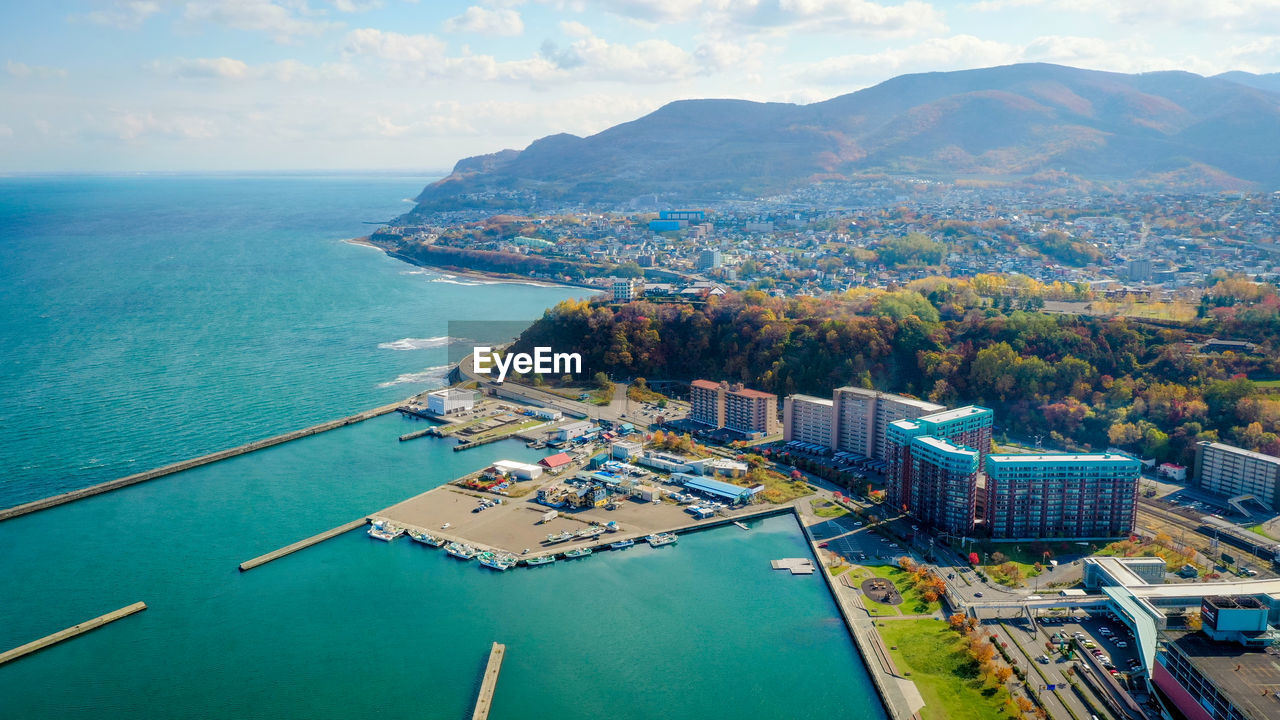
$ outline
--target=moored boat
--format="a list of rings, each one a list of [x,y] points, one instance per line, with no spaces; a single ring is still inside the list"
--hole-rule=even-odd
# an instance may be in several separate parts
[[[657,547],[670,544],[676,543],[678,538],[674,533],[658,533],[646,537],[646,541],[653,547]]]
[[[547,543],[556,543],[568,540],[574,537],[574,533],[568,529],[560,533],[547,535],[546,540]]]
[[[546,555],[534,557],[524,559],[523,561],[526,566],[536,566],[550,564],[556,562],[556,557],[553,555]]]
[[[626,539],[610,543],[609,547],[612,549],[617,550],[625,549],[634,546],[636,540],[632,539]]]
[[[480,564],[486,567],[500,571],[505,571],[515,566],[517,562],[515,558],[509,555],[497,553],[490,551],[480,552],[477,558]]]
[[[475,558],[477,554],[477,550],[470,546],[456,542],[452,542],[445,546],[445,549],[448,554],[463,560],[470,560]]]
[[[440,547],[446,544],[444,540],[424,532],[411,530],[406,533],[416,542],[428,545],[434,547]]]
[[[367,532],[369,536],[380,540],[389,542],[397,538],[405,533],[405,529],[380,520],[372,523]]]
[[[571,559],[589,556],[593,553],[592,548],[577,548],[566,552],[564,555],[566,559]]]
[[[602,526],[594,526],[579,530],[577,533],[577,537],[582,538],[592,538],[597,537],[605,532],[605,528]]]

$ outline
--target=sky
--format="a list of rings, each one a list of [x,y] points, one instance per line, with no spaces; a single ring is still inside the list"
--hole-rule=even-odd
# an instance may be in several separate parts
[[[1229,70],[1280,71],[1280,0],[480,0],[473,2],[442,0],[51,0],[0,4],[0,173],[65,172],[340,170],[446,171],[461,157],[518,147],[557,131],[585,135],[640,116],[676,99],[712,97],[807,103],[854,91],[904,73],[954,70],[1036,60],[1124,73],[1176,69],[1207,75]]]

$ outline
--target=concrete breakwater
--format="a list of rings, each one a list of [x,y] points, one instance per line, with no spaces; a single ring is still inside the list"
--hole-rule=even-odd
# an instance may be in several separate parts
[[[360,518],[276,550],[244,562],[239,565],[239,570],[243,572],[306,548],[328,539],[365,525],[367,522],[367,518]]]
[[[146,609],[146,603],[138,602],[125,607],[68,628],[0,654],[0,665],[46,648],[58,643],[78,636],[130,615]]]
[[[0,521],[6,520],[96,495],[234,457],[360,422],[393,412],[404,403],[394,403],[328,422],[228,449],[106,482],[0,510]]]

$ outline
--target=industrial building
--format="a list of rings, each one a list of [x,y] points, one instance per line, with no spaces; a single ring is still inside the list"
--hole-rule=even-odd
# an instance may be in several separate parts
[[[430,413],[443,416],[473,410],[475,402],[475,391],[454,388],[448,388],[431,392],[427,395],[427,408]]]

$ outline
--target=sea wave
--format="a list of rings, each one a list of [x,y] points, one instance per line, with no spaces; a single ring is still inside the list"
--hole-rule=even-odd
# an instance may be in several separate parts
[[[453,279],[452,277],[437,277],[439,278],[434,278],[429,282],[452,284],[462,286],[479,286],[499,284],[494,282],[470,282]]]
[[[406,384],[432,384],[444,386],[450,367],[446,365],[428,368],[420,372],[400,374],[395,380],[381,383],[376,387],[383,388]]]
[[[450,340],[448,336],[439,336],[441,337],[423,338],[404,338],[391,342],[381,343],[377,346],[379,349],[400,350],[419,350],[440,347],[448,345]]]

